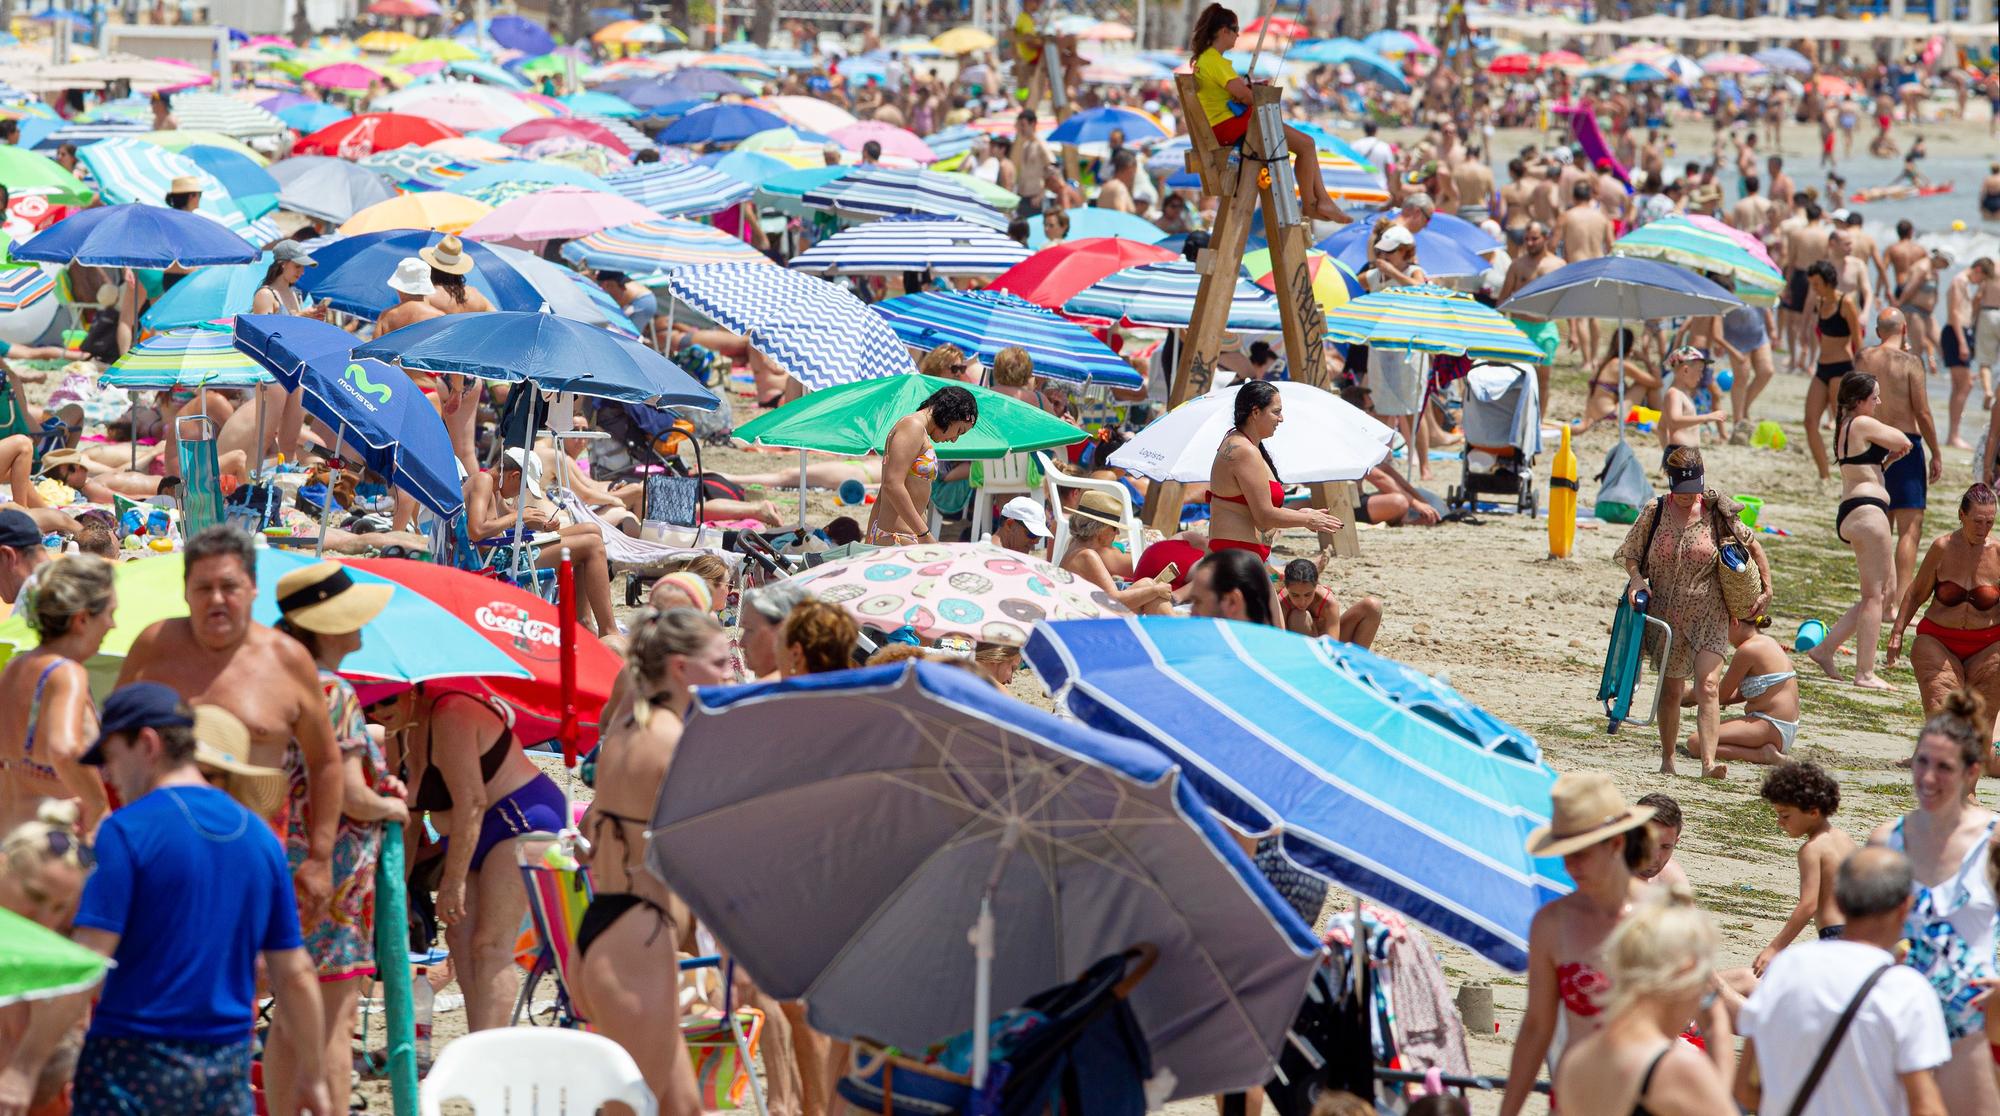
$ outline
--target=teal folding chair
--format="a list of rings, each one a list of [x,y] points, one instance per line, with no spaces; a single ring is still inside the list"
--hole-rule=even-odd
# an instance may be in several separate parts
[[[175,429],[178,442],[178,466],[182,484],[179,492],[183,538],[190,538],[204,529],[224,521],[224,501],[220,486],[219,456],[215,425],[206,414],[177,417]]]
[[[1630,598],[1621,594],[1615,615],[1598,694],[1607,718],[1607,734],[1617,734],[1622,724],[1652,725],[1656,716],[1664,674],[1657,676],[1653,702],[1644,718],[1632,718],[1631,709],[1644,669],[1643,645],[1647,628],[1656,626],[1661,630],[1661,641],[1658,662],[1664,664],[1672,651],[1672,629],[1666,622],[1645,612],[1651,595],[1641,590],[1636,608]]]

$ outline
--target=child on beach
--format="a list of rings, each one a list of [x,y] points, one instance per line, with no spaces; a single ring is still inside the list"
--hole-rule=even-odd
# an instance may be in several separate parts
[[[1684,815],[1677,800],[1663,793],[1653,792],[1638,799],[1637,806],[1654,808],[1655,813],[1647,825],[1652,838],[1653,852],[1647,863],[1636,872],[1640,879],[1656,886],[1693,890],[1683,867],[1672,858],[1682,836]]]
[[[1846,920],[1834,902],[1834,880],[1840,863],[1857,848],[1854,840],[1829,822],[1839,805],[1839,787],[1837,781],[1814,762],[1795,762],[1780,765],[1765,778],[1759,795],[1772,805],[1780,828],[1789,836],[1804,839],[1797,856],[1800,878],[1800,898],[1771,944],[1758,954],[1751,968],[1760,978],[1774,957],[1792,942],[1810,921],[1816,921],[1821,940],[1840,938]]]

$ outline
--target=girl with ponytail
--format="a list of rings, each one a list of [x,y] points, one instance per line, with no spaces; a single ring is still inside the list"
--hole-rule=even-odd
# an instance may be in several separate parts
[[[1875,675],[1875,660],[1882,620],[1893,609],[1896,586],[1891,528],[1884,468],[1910,451],[1910,442],[1901,431],[1872,417],[1881,397],[1876,377],[1859,371],[1844,374],[1837,389],[1834,455],[1843,489],[1835,523],[1836,535],[1854,551],[1861,597],[1832,627],[1824,641],[1808,653],[1828,677],[1845,681],[1835,662],[1836,649],[1851,637],[1856,639],[1856,668],[1852,683],[1860,689],[1889,690],[1892,686]]]

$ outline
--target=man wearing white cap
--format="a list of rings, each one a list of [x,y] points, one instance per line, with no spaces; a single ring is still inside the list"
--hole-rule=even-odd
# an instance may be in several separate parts
[[[443,316],[445,312],[427,302],[436,289],[430,279],[430,265],[418,257],[406,257],[400,261],[386,284],[398,294],[398,302],[382,315],[377,324],[377,337],[417,322]]]
[[[1048,546],[1053,536],[1047,524],[1047,514],[1041,502],[1029,496],[1018,496],[1006,502],[1001,511],[1001,521],[992,534],[992,539],[995,544],[1016,553],[1033,554]]]

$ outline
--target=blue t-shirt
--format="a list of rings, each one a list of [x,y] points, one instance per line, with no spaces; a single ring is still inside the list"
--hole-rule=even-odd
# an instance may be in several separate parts
[[[625,313],[635,329],[643,335],[652,325],[657,313],[657,296],[650,291],[638,297],[625,309]]]
[[[97,867],[85,885],[75,924],[121,935],[88,1033],[92,1036],[204,1042],[236,1042],[249,1037],[254,1020],[255,961],[260,952],[292,949],[302,945],[297,908],[284,850],[269,826],[218,788],[177,786],[158,788],[108,816],[96,842]]]

